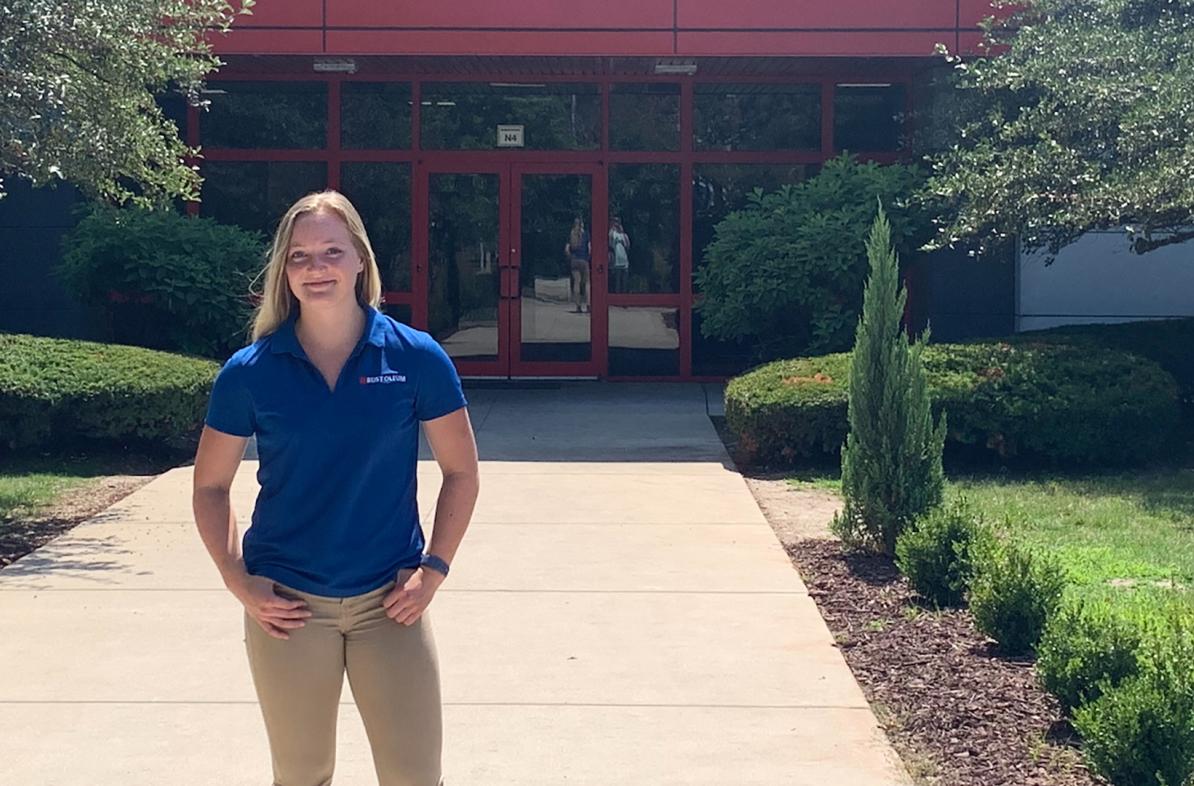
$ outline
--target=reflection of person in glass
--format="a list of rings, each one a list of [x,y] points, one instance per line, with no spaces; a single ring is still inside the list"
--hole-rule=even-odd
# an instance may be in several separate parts
[[[574,221],[567,244],[564,249],[570,260],[571,268],[572,291],[575,304],[575,313],[582,313],[589,310],[588,299],[588,292],[590,276],[591,248],[591,239],[582,219],[578,216]]]
[[[609,266],[613,273],[612,292],[624,293],[628,291],[629,260],[628,255],[630,240],[623,227],[620,217],[616,216],[611,219],[609,234],[608,252],[610,259]]]

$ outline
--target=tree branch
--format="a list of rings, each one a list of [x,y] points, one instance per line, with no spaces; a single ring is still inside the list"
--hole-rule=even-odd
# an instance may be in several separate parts
[[[1165,246],[1181,243],[1194,238],[1194,229],[1180,232],[1158,239],[1141,237],[1137,237],[1133,243],[1132,247],[1134,252],[1138,254],[1144,254]]]

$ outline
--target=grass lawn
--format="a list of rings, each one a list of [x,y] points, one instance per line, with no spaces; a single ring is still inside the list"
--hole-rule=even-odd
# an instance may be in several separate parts
[[[959,478],[950,483],[951,492],[964,494],[994,524],[1006,524],[1019,540],[1028,545],[1043,548],[1058,555],[1069,572],[1071,582],[1080,587],[1106,587],[1115,583],[1145,587],[1169,581],[1194,589],[1194,468],[1127,473],[1009,480],[975,477]]]
[[[101,464],[95,458],[81,457],[24,457],[20,459],[0,458],[0,523],[20,515],[28,515],[51,503],[64,491],[81,486],[97,475],[102,475]]]
[[[50,505],[64,493],[110,476],[149,476],[158,474],[189,459],[193,453],[178,450],[158,449],[127,449],[117,446],[90,446],[76,450],[53,453],[0,453],[0,522],[36,513],[38,509]]]
[[[86,449],[54,454],[30,453],[0,455],[0,569],[6,566],[102,510],[117,500],[139,488],[158,474],[183,462],[188,457],[178,452],[155,449],[151,451],[92,446]]]
[[[1124,596],[1126,587],[1139,595],[1169,594],[1170,581],[1185,589],[1194,589],[1194,466],[1119,472],[1063,473],[1042,471],[1017,475],[958,473],[947,478],[946,498],[964,495],[989,523],[1010,531],[1019,542],[1057,554],[1067,570],[1073,591],[1085,594],[1114,592]],[[840,476],[825,470],[807,470],[793,475],[788,481],[795,486],[840,491]]]

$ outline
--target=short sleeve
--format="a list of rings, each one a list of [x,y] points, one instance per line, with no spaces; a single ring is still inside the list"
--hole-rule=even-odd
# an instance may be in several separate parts
[[[440,345],[428,336],[420,348],[421,366],[417,382],[415,410],[417,418],[421,421],[433,420],[465,407],[467,403],[458,374],[450,358]]]
[[[247,370],[234,356],[222,367],[215,380],[209,401],[205,424],[218,431],[235,436],[246,437],[252,436],[255,431],[252,400],[245,376]]]

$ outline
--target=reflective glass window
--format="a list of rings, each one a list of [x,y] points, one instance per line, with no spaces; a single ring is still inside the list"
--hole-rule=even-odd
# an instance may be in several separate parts
[[[222,223],[237,225],[247,229],[260,231],[271,237],[282,216],[294,201],[308,193],[326,188],[327,165],[322,162],[230,162],[208,161],[201,167],[204,180],[200,210],[202,215],[214,218]]]
[[[695,147],[699,150],[819,150],[821,145],[821,89],[819,85],[793,84],[741,84],[705,83],[695,85],[694,127]]]
[[[633,307],[611,306],[609,310],[609,373],[613,376],[673,376],[679,374],[679,310],[674,307]]]
[[[679,151],[679,112],[680,86],[674,83],[613,84],[610,96],[610,118],[609,141],[611,149],[633,151]]]
[[[601,103],[598,85],[571,83],[423,82],[422,87],[421,114],[421,144],[424,149],[498,149],[498,125],[518,125],[523,127],[523,148],[541,150],[591,150],[599,147]]]
[[[411,291],[410,245],[411,241],[411,164],[398,162],[345,162],[341,168],[341,190],[356,207],[364,223],[380,269],[384,291]]]
[[[212,81],[203,94],[211,102],[206,112],[199,114],[201,142],[205,147],[247,149],[319,149],[326,147],[327,93],[325,82],[268,81],[264,82]]]
[[[846,150],[854,152],[886,152],[899,150],[905,100],[903,87],[898,85],[836,85],[834,101],[834,145],[837,150]]]
[[[609,166],[609,231],[607,260],[609,291],[620,294],[639,293],[671,293],[679,291],[679,166],[672,164],[617,164]]]
[[[345,149],[408,149],[411,144],[411,86],[407,83],[378,83],[347,81],[341,85],[341,146]]]

